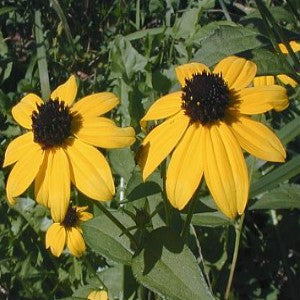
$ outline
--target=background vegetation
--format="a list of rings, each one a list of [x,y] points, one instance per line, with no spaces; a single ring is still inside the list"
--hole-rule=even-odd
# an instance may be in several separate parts
[[[156,98],[179,88],[173,66],[191,61],[198,61],[212,66],[227,55],[237,54],[257,62],[259,75],[287,74],[299,81],[299,54],[296,60],[282,55],[276,49],[277,42],[300,40],[300,1],[231,1],[135,0],[94,1],[58,0],[45,1],[23,0],[16,1],[0,0],[0,126],[1,160],[8,144],[21,130],[12,119],[10,111],[25,93],[33,92],[47,98],[50,91],[63,82],[72,74],[76,74],[80,85],[78,97],[98,91],[112,91],[120,97],[122,103],[112,114],[119,124],[133,126],[137,134],[137,142],[131,149],[115,150],[105,152],[113,169],[118,192],[114,200],[108,205],[114,214],[146,246],[134,254],[127,239],[93,203],[79,194],[73,194],[74,203],[87,204],[96,217],[84,227],[84,236],[89,247],[84,257],[77,259],[65,252],[58,260],[45,249],[45,232],[51,221],[46,209],[36,204],[31,191],[24,195],[13,208],[8,205],[5,198],[5,182],[10,168],[0,170],[0,299],[83,299],[92,289],[107,287],[110,299],[179,299],[182,289],[188,299],[196,299],[201,293],[197,291],[198,280],[205,282],[212,290],[216,298],[224,298],[235,239],[235,224],[217,211],[204,184],[201,189],[189,237],[185,247],[176,234],[181,231],[186,214],[172,209],[164,199],[162,179],[159,172],[155,173],[148,182],[143,183],[134,159],[139,144],[145,133],[141,131],[139,120]],[[247,162],[252,168],[252,181],[249,204],[241,239],[240,251],[230,295],[232,299],[299,299],[300,240],[299,229],[300,188],[299,184],[300,158],[299,151],[300,89],[287,86],[291,106],[283,112],[266,114],[262,121],[273,127],[287,148],[287,162],[283,164],[268,163],[248,157]],[[146,268],[144,274],[139,270]],[[158,228],[166,224],[171,226]]]

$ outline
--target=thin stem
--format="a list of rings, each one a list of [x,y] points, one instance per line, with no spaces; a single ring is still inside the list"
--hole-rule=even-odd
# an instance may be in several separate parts
[[[234,251],[232,261],[232,262],[229,275],[224,299],[226,300],[229,299],[229,295],[231,287],[234,274],[236,266],[238,256],[240,241],[241,234],[244,220],[245,215],[244,213],[236,224],[235,229],[235,235],[236,233]]]
[[[225,17],[228,21],[232,21],[232,18],[231,18],[226,6],[223,0],[219,0],[219,3],[225,16]]]
[[[295,16],[298,20],[300,23],[300,15],[297,10],[293,3],[289,0],[286,0],[286,2],[288,6],[290,9],[290,10]]]
[[[184,241],[186,240],[189,230],[193,214],[195,206],[196,200],[195,202],[196,197],[194,196],[191,201],[189,205],[189,209],[188,212],[184,225],[181,235]]]
[[[124,234],[128,237],[132,244],[135,249],[137,249],[137,243],[134,237],[122,223],[108,210],[99,202],[97,201],[95,201],[96,206],[112,221],[115,225],[119,227]]]

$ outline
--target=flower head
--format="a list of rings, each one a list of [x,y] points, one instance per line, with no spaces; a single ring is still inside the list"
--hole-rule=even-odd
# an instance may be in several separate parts
[[[94,146],[104,148],[119,148],[131,145],[135,140],[135,133],[132,127],[120,128],[111,120],[102,115],[114,108],[120,101],[114,94],[108,92],[96,93],[85,97],[73,104],[77,91],[76,78],[72,75],[67,81],[52,92],[50,99],[46,102],[36,95],[31,93],[25,96],[12,110],[13,118],[28,131],[10,143],[5,153],[4,166],[14,164],[8,179],[6,188],[8,200],[11,204],[15,204],[15,198],[22,194],[34,180],[35,197],[38,203],[50,207],[52,217],[56,223],[64,220],[69,204],[71,182],[83,193],[93,199],[103,201],[110,200],[116,192],[110,168],[104,156]]]
[[[81,256],[85,250],[85,243],[82,236],[81,223],[88,220],[94,216],[92,214],[85,211],[88,207],[87,206],[83,207],[73,207],[70,205],[63,221],[53,223],[48,229],[46,233],[46,249],[50,248],[51,253],[59,258],[66,244],[71,254],[77,257]]]
[[[275,80],[274,76],[270,75],[268,76],[259,76],[255,78],[254,78],[253,82],[254,86],[274,85]],[[290,86],[295,87],[297,86],[297,82],[295,80],[288,76],[284,74],[281,74],[276,76],[283,84],[288,85],[292,85]],[[299,52],[300,50],[300,43],[294,41],[289,42],[290,46],[294,52]],[[284,44],[280,43],[278,46],[283,54],[288,55],[288,51]],[[273,108],[277,111],[279,109]]]
[[[89,294],[87,299],[90,300],[108,300],[108,295],[106,291],[104,290],[99,290],[97,291],[93,291]]]
[[[224,59],[218,63],[212,72],[202,63],[192,63],[181,65],[176,68],[177,77],[182,87],[180,91],[169,94],[157,100],[150,108],[141,121],[142,125],[151,120],[166,119],[162,123],[153,129],[143,140],[139,156],[143,179],[145,180],[172,151],[172,155],[167,169],[166,180],[166,191],[168,199],[174,207],[180,210],[184,208],[195,192],[204,174],[207,185],[219,209],[226,215],[231,218],[243,213],[247,202],[249,186],[247,168],[243,154],[242,149],[261,159],[272,161],[283,162],[286,156],[285,151],[281,143],[274,133],[264,125],[251,119],[248,115],[263,113],[277,107],[287,107],[288,103],[286,91],[283,87],[276,85],[261,87],[248,87],[256,73],[256,64],[239,57],[232,56]]]

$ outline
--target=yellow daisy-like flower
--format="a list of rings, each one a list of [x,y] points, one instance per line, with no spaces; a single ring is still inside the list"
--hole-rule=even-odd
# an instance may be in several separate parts
[[[274,76],[259,76],[255,78],[254,78],[253,82],[254,86],[274,85],[275,80]],[[283,84],[288,85],[292,85],[290,86],[295,87],[297,86],[297,82],[295,80],[288,76],[284,74],[281,74],[276,76]],[[299,43],[295,41],[291,41],[289,44],[294,52],[299,52],[300,50],[300,43]],[[288,51],[284,44],[280,43],[279,47],[282,53],[288,55]]]
[[[87,299],[90,300],[108,300],[108,295],[106,291],[104,290],[99,290],[97,291],[93,291],[89,294]]]
[[[217,205],[224,214],[231,218],[243,213],[247,202],[249,186],[248,173],[242,149],[261,159],[276,162],[284,162],[286,155],[285,151],[280,141],[273,132],[264,125],[251,119],[248,115],[263,113],[277,107],[288,107],[288,101],[285,88],[277,85],[258,87],[248,87],[255,76],[257,68],[253,62],[234,56],[230,56],[219,62],[212,73],[206,65],[199,63],[192,63],[181,65],[176,68],[177,77],[182,87],[181,91],[169,94],[157,100],[150,108],[141,121],[142,125],[151,120],[167,119],[155,128],[143,140],[139,156],[139,163],[142,169],[142,174],[144,181],[173,150],[167,170],[166,179],[166,191],[168,199],[174,207],[180,210],[184,208],[195,192],[204,173],[206,182]]]
[[[114,94],[108,92],[96,93],[85,97],[73,104],[77,91],[76,78],[72,75],[66,82],[53,91],[49,101],[45,102],[38,96],[31,93],[25,96],[12,110],[12,114],[15,120],[28,131],[10,143],[5,153],[4,166],[15,164],[8,178],[6,190],[9,203],[14,204],[15,198],[22,194],[30,185],[34,181],[35,196],[38,203],[50,207],[52,217],[56,223],[64,220],[69,204],[71,182],[83,193],[93,199],[101,201],[111,200],[115,192],[114,183],[110,168],[104,156],[94,146],[105,148],[119,148],[131,145],[135,140],[135,133],[133,127],[120,128],[111,120],[102,115],[114,108],[120,101]]]
[[[59,257],[61,254],[65,246],[65,244],[73,256],[80,257],[86,249],[84,240],[82,236],[82,231],[80,226],[81,222],[87,221],[93,217],[92,214],[85,211],[88,207],[87,206],[81,207],[73,207],[70,205],[63,221],[53,223],[48,229],[46,233],[46,249],[50,248],[50,250],[54,256]]]

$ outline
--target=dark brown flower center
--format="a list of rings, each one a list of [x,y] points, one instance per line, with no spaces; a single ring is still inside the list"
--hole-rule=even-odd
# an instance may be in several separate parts
[[[228,108],[230,100],[230,91],[221,74],[206,73],[205,70],[202,74],[194,74],[191,79],[186,79],[186,85],[182,89],[183,93],[182,100],[183,100],[182,107],[185,111],[185,114],[189,116],[191,123],[199,122],[204,125],[223,119],[227,108]]]
[[[34,111],[31,117],[32,119],[32,128],[34,135],[34,141],[40,144],[45,148],[48,148],[56,146],[61,146],[64,142],[71,134],[71,126],[73,117],[70,111],[68,106],[66,106],[64,102],[50,99],[50,100],[40,105],[37,105],[37,111]]]
[[[76,208],[74,208],[70,205],[68,209],[63,222],[62,222],[65,227],[72,227],[76,226],[79,220],[76,210]]]

